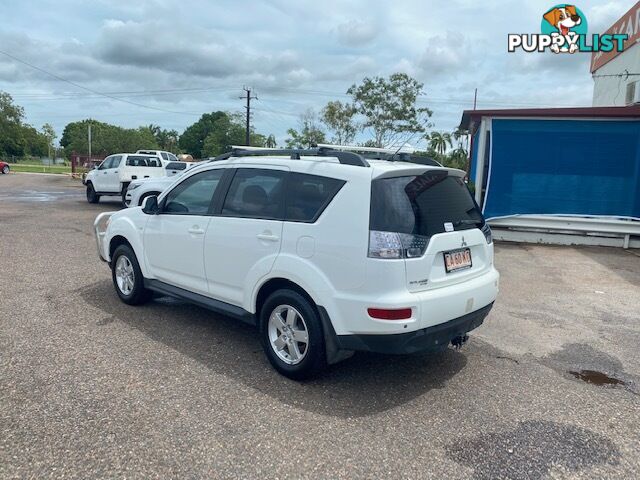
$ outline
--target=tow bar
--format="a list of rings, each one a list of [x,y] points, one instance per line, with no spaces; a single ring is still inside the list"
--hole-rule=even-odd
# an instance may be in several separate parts
[[[457,350],[458,350],[468,341],[469,337],[465,334],[466,335],[461,335],[453,338],[451,341],[452,346]]]

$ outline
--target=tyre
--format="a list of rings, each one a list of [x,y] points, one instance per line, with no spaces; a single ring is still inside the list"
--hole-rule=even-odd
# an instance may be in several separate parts
[[[99,202],[100,196],[96,192],[91,182],[87,183],[86,193],[87,201],[90,203],[94,204]]]
[[[318,314],[314,305],[302,295],[295,291],[287,289],[283,289],[275,292],[267,298],[260,312],[260,334],[263,347],[270,362],[279,373],[292,379],[300,380],[312,377],[326,368],[326,353],[323,332]]]
[[[144,279],[135,254],[131,247],[127,245],[121,245],[116,248],[111,260],[112,278],[115,289],[118,295],[123,302],[130,305],[138,305],[146,302],[152,297],[152,292],[144,288]]]
[[[124,184],[122,185],[121,194],[121,198],[122,206],[125,208],[129,207],[128,206],[126,202],[126,195],[128,187],[128,184]]]
[[[9,174],[10,170],[9,166],[7,165],[5,165],[2,169],[2,173],[5,174]]]

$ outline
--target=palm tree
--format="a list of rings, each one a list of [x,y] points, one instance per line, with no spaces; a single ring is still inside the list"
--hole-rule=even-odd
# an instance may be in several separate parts
[[[270,148],[275,148],[276,146],[276,139],[274,135],[272,134],[270,134],[267,138],[265,143],[265,147]]]
[[[442,155],[444,155],[449,147],[452,147],[452,143],[451,134],[444,132],[439,132],[435,131],[425,137],[429,143],[429,147],[437,152]]]

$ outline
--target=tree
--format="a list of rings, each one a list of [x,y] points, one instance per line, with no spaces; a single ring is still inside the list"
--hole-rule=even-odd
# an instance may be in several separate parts
[[[267,138],[265,143],[265,147],[270,148],[275,148],[277,145],[275,136],[272,134],[270,134]]]
[[[24,111],[21,107],[14,104],[11,95],[4,92],[0,92],[0,155],[5,156],[20,156],[24,155],[25,145],[25,141],[22,129],[22,121],[24,117]]]
[[[333,132],[332,142],[341,145],[351,144],[360,128],[354,121],[354,117],[357,112],[356,108],[350,104],[344,104],[339,101],[330,101],[323,109],[321,113],[322,122]]]
[[[51,150],[55,150],[53,145],[54,141],[57,137],[57,135],[53,127],[49,123],[45,123],[42,128],[42,133],[47,141],[47,153],[49,158],[51,158]]]
[[[454,150],[448,155],[441,162],[444,166],[466,170],[467,164],[468,153],[466,149],[459,147]]]
[[[178,145],[179,133],[175,130],[169,130],[161,128],[159,125],[149,124],[147,128],[151,131],[155,139],[155,141],[161,149],[175,153]]]
[[[4,92],[0,92],[0,157],[22,157],[26,155],[33,155],[42,156],[47,154],[47,138],[30,125],[23,123],[24,117],[24,111],[22,107],[14,104],[11,95]]]
[[[423,84],[403,73],[394,73],[387,79],[377,76],[373,78],[366,77],[360,85],[353,84],[346,92],[352,96],[354,106],[358,114],[364,117],[363,128],[370,128],[373,133],[376,146],[381,147],[401,141],[407,141],[407,138],[401,139],[402,135],[421,133],[429,126],[428,120],[432,113],[428,108],[419,107],[416,105],[417,97],[423,93]]]
[[[204,153],[204,143],[208,136],[220,129],[221,125],[228,131],[229,116],[227,113],[220,111],[203,114],[198,121],[185,129],[179,140],[179,145],[182,150],[196,158],[203,158],[211,154],[211,140],[210,143],[210,148]],[[215,147],[214,150],[217,151],[219,147]]]
[[[92,138],[92,153],[107,155],[115,153],[134,152],[139,149],[159,149],[158,145],[152,131],[148,126],[140,127],[136,129],[128,129],[90,119],[73,122],[66,125],[60,140],[60,145],[64,148],[67,155],[74,151],[80,153],[88,153],[88,128],[91,124]]]
[[[451,134],[447,133],[439,132],[435,131],[430,134],[424,136],[428,141],[429,147],[437,152],[441,155],[444,155],[449,147],[453,147],[452,146]]]
[[[210,124],[211,130],[204,140],[200,158],[212,157],[229,151],[233,145],[243,145],[245,141],[245,126],[240,115],[232,115],[222,112],[224,114],[218,117]],[[250,131],[250,146],[265,146],[267,139],[264,135],[257,133],[252,128]]]
[[[316,113],[313,109],[308,109],[307,111],[300,115],[299,121],[298,130],[291,128],[286,131],[290,138],[285,139],[286,148],[310,148],[320,143],[326,142],[326,137],[325,133],[321,128],[318,121]]]

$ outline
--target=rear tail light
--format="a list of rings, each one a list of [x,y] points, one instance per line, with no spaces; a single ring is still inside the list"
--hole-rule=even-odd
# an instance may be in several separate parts
[[[485,237],[487,244],[491,244],[492,242],[492,233],[490,227],[485,223],[481,230],[483,233]]]
[[[368,308],[368,312],[369,316],[376,319],[387,320],[405,320],[411,318],[412,311],[411,308],[394,309],[390,309]]]
[[[412,258],[421,257],[425,252],[429,241],[428,237],[417,235],[393,232],[377,231],[370,231],[370,235],[368,257],[382,259],[391,259]]]

